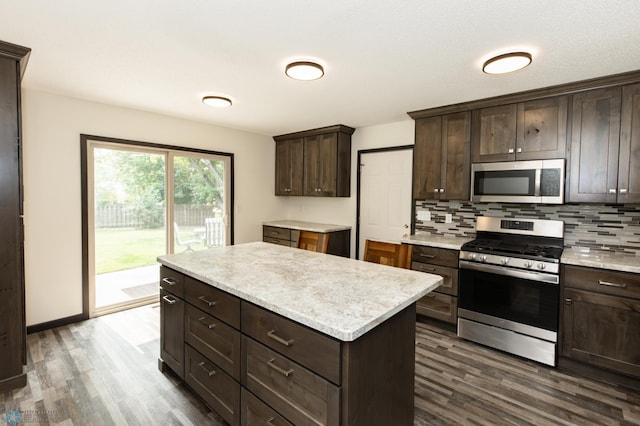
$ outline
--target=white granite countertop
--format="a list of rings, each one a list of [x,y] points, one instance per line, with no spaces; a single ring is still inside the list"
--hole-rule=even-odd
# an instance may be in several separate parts
[[[471,241],[475,238],[461,237],[449,235],[419,234],[417,235],[411,235],[402,239],[402,242],[415,245],[421,245],[442,248],[457,250],[460,250],[461,246],[467,242]]]
[[[640,256],[629,255],[600,250],[591,250],[587,248],[576,247],[564,248],[561,260],[561,264],[566,264],[590,267],[635,273],[640,273]]]
[[[324,233],[346,230],[350,230],[352,226],[331,224],[318,223],[294,220],[278,220],[276,221],[269,221],[263,222],[263,225],[283,228]]]
[[[261,242],[243,244],[157,257],[158,261],[164,265],[229,293],[342,341],[353,341],[411,304],[440,285],[443,281],[440,276],[346,258],[318,253]]]

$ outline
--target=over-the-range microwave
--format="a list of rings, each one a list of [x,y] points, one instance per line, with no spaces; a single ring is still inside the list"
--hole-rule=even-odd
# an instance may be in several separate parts
[[[518,161],[489,163],[472,163],[471,196],[471,202],[503,202],[557,204],[562,204],[564,199],[565,159],[552,159],[548,160]]]

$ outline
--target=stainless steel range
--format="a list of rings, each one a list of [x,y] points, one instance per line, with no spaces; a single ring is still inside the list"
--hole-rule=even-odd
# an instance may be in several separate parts
[[[476,239],[463,245],[460,252],[459,265],[458,336],[473,341],[549,365],[556,366],[559,298],[559,267],[564,241],[564,222],[559,221],[519,218],[478,217],[476,225]]]

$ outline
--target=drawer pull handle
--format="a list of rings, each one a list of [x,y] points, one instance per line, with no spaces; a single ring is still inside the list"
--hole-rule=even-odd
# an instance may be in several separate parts
[[[205,296],[201,296],[197,298],[206,304],[210,307],[217,305],[215,301],[211,301],[207,300]]]
[[[203,361],[198,364],[198,366],[204,370],[208,375],[210,377],[216,374],[216,372],[214,369],[210,370],[208,370],[205,366],[205,362]]]
[[[433,272],[437,270],[435,268],[431,268],[422,266],[421,268],[420,266],[420,270],[424,270]]]
[[[621,288],[626,288],[627,286],[626,284],[622,284],[598,280],[598,284],[600,285],[612,287]]]
[[[272,236],[273,235],[277,235],[275,236],[279,235],[279,232],[275,231],[271,231]]]
[[[268,366],[279,373],[286,377],[288,377],[292,375],[294,371],[293,369],[285,370],[275,364],[275,359],[271,358],[267,363]]]
[[[418,255],[421,257],[430,258],[428,259],[433,259],[437,256],[433,255],[432,255],[421,253]]]
[[[293,339],[286,340],[281,337],[276,335],[276,329],[272,330],[267,333],[268,337],[269,337],[287,347],[293,345],[294,341]]]
[[[166,277],[168,278],[162,278],[162,282],[168,284],[170,286],[174,286],[178,283],[177,282],[175,279]]]
[[[209,328],[207,329],[212,329],[216,327],[216,325],[217,324],[213,323],[210,324],[206,322],[205,317],[202,317],[197,320]]]
[[[266,424],[271,425],[275,425],[275,423],[273,421],[276,419],[273,417],[271,417],[266,420]]]
[[[171,305],[176,303],[177,301],[177,300],[168,296],[163,296],[162,298],[164,302],[165,302]]]

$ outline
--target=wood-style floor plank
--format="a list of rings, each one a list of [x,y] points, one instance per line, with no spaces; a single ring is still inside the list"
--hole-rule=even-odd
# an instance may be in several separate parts
[[[225,425],[224,421],[195,396],[171,373],[162,374],[157,368],[159,349],[159,308],[156,304],[29,335],[27,340],[28,352],[28,386],[0,395],[0,416],[9,410],[20,409],[31,423],[69,425]],[[451,333],[428,324],[418,323],[416,336],[415,425],[628,425],[640,425],[640,393],[588,379],[567,374],[559,370],[459,339]]]

